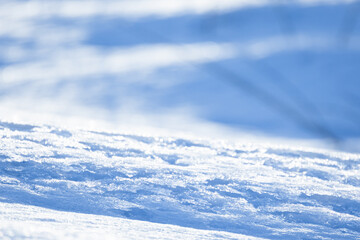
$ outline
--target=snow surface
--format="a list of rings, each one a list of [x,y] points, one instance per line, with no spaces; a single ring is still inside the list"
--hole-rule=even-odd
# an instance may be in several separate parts
[[[258,239],[360,239],[360,155],[294,146],[260,143],[254,144],[232,141],[202,139],[191,137],[161,136],[97,131],[82,129],[66,129],[47,125],[21,124],[0,121],[0,239],[119,239]]]
[[[360,67],[360,27],[359,20],[360,0],[299,0],[287,1],[253,0],[86,0],[82,1],[58,0],[0,0],[0,239],[292,239],[360,239],[360,155],[339,150],[360,152]]]
[[[253,240],[262,238],[251,237],[239,234],[217,231],[192,229],[171,225],[159,224],[134,220],[96,215],[55,211],[43,208],[16,204],[12,204],[0,203],[1,214],[0,219],[0,235],[1,239],[180,239],[178,238],[187,239],[238,239]]]

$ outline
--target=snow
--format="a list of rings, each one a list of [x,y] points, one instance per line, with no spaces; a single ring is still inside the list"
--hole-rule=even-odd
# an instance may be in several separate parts
[[[54,16],[59,17],[68,17],[73,18],[97,16],[101,15],[122,17],[127,18],[138,18],[155,15],[153,16],[169,17],[187,14],[201,14],[215,12],[227,12],[237,10],[244,8],[255,8],[276,5],[287,5],[296,4],[302,6],[330,5],[347,4],[355,2],[357,0],[298,0],[286,2],[287,1],[253,0],[174,0],[170,1],[162,0],[151,0],[120,1],[107,0],[103,2],[90,0],[82,1],[57,1],[51,2],[38,0],[27,2],[2,0],[5,7],[0,13],[2,15],[20,20],[32,18],[41,18]],[[20,10],[26,8],[26,12]]]
[[[112,1],[86,0],[82,1],[0,0],[0,239],[287,239],[360,239],[360,105],[359,30],[358,17],[360,2],[355,0],[296,0],[292,1],[246,0],[137,0]]]
[[[158,46],[139,46],[125,50],[121,49],[116,50],[114,49],[110,52],[99,51],[95,48],[87,48],[79,49],[78,47],[73,49],[69,48],[53,51],[53,55],[47,61],[33,62],[30,64],[21,65],[14,67],[8,67],[2,72],[3,82],[4,85],[14,85],[28,81],[39,81],[43,84],[49,81],[54,82],[58,82],[63,79],[71,79],[75,80],[79,77],[89,77],[104,74],[117,74],[126,72],[143,71],[151,71],[163,67],[167,67],[175,65],[208,62],[229,58],[233,55],[231,46],[226,44],[203,43],[199,44],[195,44],[179,46],[159,44]]]
[[[1,239],[82,239],[177,239],[213,239],[217,238],[226,239],[243,239],[254,240],[259,238],[219,231],[203,230],[199,230],[171,225],[153,223],[134,220],[97,215],[55,211],[44,208],[15,204],[0,203],[0,224],[0,235]]]
[[[191,126],[195,122],[214,123],[259,136],[316,139],[320,139],[329,145],[336,142],[338,150],[359,151],[359,83],[358,78],[360,69],[357,65],[359,53],[359,26],[356,22],[356,11],[359,1],[345,0],[254,1],[242,0],[221,1],[217,0],[173,1],[154,0],[114,1],[11,1],[3,0],[0,16],[0,119],[8,118],[22,121],[25,113],[43,115],[72,116],[100,120],[114,124],[142,120],[144,125],[156,127]],[[175,124],[168,119],[177,119]]]
[[[251,239],[255,238],[274,239],[359,239],[360,233],[360,155],[312,148],[263,143],[253,144],[235,141],[203,139],[192,137],[141,135],[117,132],[100,132],[83,129],[65,129],[52,126],[1,122],[0,211],[0,237],[11,239],[60,239],[64,238],[79,239],[96,239],[102,236],[111,239],[120,237],[138,239],[175,239],[181,237],[188,239]]]

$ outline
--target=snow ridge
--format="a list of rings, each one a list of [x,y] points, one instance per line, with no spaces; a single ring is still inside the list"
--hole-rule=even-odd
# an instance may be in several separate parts
[[[201,236],[205,239],[221,238],[238,239],[249,237],[272,239],[360,239],[360,155],[303,148],[263,144],[256,145],[213,140],[204,140],[191,138],[159,137],[81,130],[68,130],[50,126],[41,126],[0,122],[0,223],[0,237],[6,238],[27,237],[39,238],[38,231],[29,230],[26,234],[14,226],[20,222],[32,223],[39,229],[56,229],[61,232],[61,226],[78,223],[79,229],[86,228],[99,234],[107,228],[95,227],[100,222],[111,228],[112,237],[126,237],[126,231],[135,238],[134,232],[149,232],[148,239],[156,237],[156,231],[165,233],[164,239],[178,238],[177,230],[188,238]],[[126,223],[134,228],[115,227]],[[40,219],[54,219],[51,221],[44,221]],[[54,238],[55,234],[44,238]]]

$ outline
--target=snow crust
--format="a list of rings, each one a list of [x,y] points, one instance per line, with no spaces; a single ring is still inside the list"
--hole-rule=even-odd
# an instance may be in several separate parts
[[[113,239],[257,239],[360,239],[360,155],[294,146],[259,143],[251,144],[211,139],[181,138],[174,136],[150,136],[117,132],[106,132],[75,129],[67,129],[44,125],[20,124],[0,121],[0,239],[96,239],[100,238]]]

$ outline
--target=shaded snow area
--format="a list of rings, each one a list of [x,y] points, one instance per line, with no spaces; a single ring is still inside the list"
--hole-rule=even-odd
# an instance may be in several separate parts
[[[264,144],[251,144],[210,139],[182,138],[171,136],[146,136],[75,129],[67,130],[45,125],[28,125],[5,122],[0,122],[0,239],[9,239],[180,239],[360,239],[360,155],[292,146]]]
[[[194,122],[218,124],[251,134],[298,139],[328,139],[339,144],[338,149],[356,152],[360,152],[360,80],[360,43],[360,0],[294,0],[288,1],[266,0],[120,0],[0,0],[0,119],[8,118],[27,119],[16,112],[25,112],[31,115],[52,114],[62,116],[73,116],[125,124],[137,122],[146,126],[171,128],[193,126]]]

